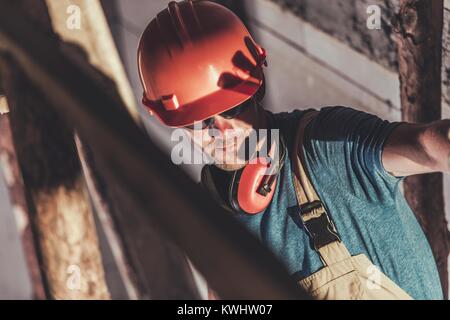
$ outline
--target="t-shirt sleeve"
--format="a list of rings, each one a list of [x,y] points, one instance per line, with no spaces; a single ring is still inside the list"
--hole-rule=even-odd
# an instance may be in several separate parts
[[[322,148],[323,157],[332,165],[344,171],[353,171],[357,179],[364,178],[376,183],[381,180],[388,184],[395,184],[403,178],[396,177],[387,172],[382,163],[382,154],[386,141],[392,133],[402,122],[390,122],[373,115],[346,107],[326,107],[321,110],[315,120],[311,122],[307,132],[311,141]]]

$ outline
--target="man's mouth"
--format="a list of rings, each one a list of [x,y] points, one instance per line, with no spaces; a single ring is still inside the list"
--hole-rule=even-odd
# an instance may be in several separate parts
[[[220,149],[225,150],[230,150],[236,147],[237,144],[235,143],[229,143],[231,144],[227,144],[219,147]]]
[[[237,141],[233,140],[229,141],[219,140],[217,140],[212,143],[213,147],[220,150],[229,150],[237,146]]]

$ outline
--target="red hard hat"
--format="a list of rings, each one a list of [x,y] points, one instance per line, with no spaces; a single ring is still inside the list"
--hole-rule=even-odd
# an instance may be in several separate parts
[[[216,3],[209,1],[189,1],[170,2],[168,8],[159,13],[149,24],[141,37],[138,50],[138,64],[141,81],[144,89],[143,103],[149,110],[151,114],[155,114],[165,124],[172,127],[180,127],[190,125],[231,109],[253,96],[261,86],[263,81],[262,67],[265,62],[265,50],[256,44],[240,19],[230,10]]]

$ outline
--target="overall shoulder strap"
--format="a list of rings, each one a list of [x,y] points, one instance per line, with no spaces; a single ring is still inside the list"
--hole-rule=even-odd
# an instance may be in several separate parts
[[[318,251],[322,260],[325,265],[329,265],[350,257],[349,253],[342,241],[331,218],[328,214],[313,185],[307,172],[307,168],[303,146],[305,131],[307,126],[317,115],[319,111],[311,110],[302,115],[294,141],[292,161],[293,175],[293,180],[295,191],[299,205],[299,215],[316,251]]]
[[[301,117],[296,134],[294,139],[292,157],[294,173],[294,184],[298,199],[299,203],[301,206],[305,205],[309,203],[313,203],[320,200],[306,172],[304,167],[305,165],[303,149],[303,142],[304,132],[306,127],[317,115],[319,111],[312,110],[310,111],[306,111],[306,114]]]

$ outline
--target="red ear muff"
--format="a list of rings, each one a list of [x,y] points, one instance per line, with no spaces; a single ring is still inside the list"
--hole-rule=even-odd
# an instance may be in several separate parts
[[[253,215],[260,213],[268,207],[273,197],[277,179],[276,175],[271,176],[267,176],[267,170],[270,166],[270,163],[264,158],[258,158],[258,160],[245,166],[235,177],[236,180],[231,185],[232,204],[235,209]]]
[[[283,137],[280,135],[280,150],[281,154],[276,172],[271,175],[266,174],[274,168],[270,168],[271,163],[268,159],[263,157],[257,158],[257,161],[252,161],[243,168],[237,171],[232,176],[228,188],[228,195],[229,203],[233,210],[237,212],[253,215],[263,212],[270,204],[274,195],[275,190],[278,177],[284,164],[286,153],[286,148]]]

